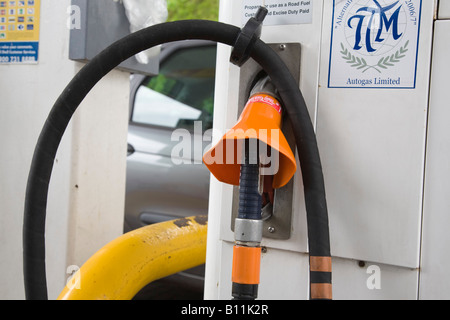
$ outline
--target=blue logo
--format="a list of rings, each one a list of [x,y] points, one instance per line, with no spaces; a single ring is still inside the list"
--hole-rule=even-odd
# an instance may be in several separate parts
[[[373,54],[386,45],[391,48],[395,46],[397,41],[401,39],[405,26],[405,13],[400,1],[394,1],[387,4],[381,0],[371,0],[371,5],[362,6],[351,14],[346,22],[347,32],[351,34],[350,38],[353,39],[351,43],[353,50]]]
[[[368,52],[372,52],[377,51],[373,48],[372,41],[381,43],[386,39],[382,37],[382,33],[385,28],[387,33],[392,27],[392,35],[394,40],[398,40],[402,34],[398,30],[399,16],[401,5],[397,8],[390,18],[387,17],[387,12],[395,7],[400,2],[398,1],[388,6],[382,7],[377,0],[371,0],[375,3],[376,7],[364,7],[356,11],[362,14],[356,14],[348,20],[348,26],[353,29],[353,20],[357,21],[354,50],[358,50],[362,49],[361,40],[365,31],[365,45]],[[372,31],[375,30],[376,35],[374,40],[372,40]],[[365,30],[362,28],[366,19],[368,19]]]

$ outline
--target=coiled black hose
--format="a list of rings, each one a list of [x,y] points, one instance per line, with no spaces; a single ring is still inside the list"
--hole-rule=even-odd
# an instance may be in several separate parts
[[[40,134],[33,156],[27,184],[24,213],[23,234],[23,260],[25,293],[27,299],[48,299],[46,280],[45,257],[45,225],[48,189],[54,161],[59,144],[74,112],[85,97],[98,81],[123,61],[144,50],[168,42],[191,39],[201,39],[214,41],[233,46],[240,32],[240,28],[223,23],[201,20],[186,20],[159,24],[131,34],[116,42],[104,50],[83,67],[67,86],[54,104]],[[293,127],[303,178],[308,225],[309,254],[316,256],[330,256],[327,209],[321,164],[314,131],[303,96],[288,69],[274,51],[261,40],[256,40],[250,56],[258,62],[271,78],[281,97]],[[314,274],[310,272],[312,283]]]

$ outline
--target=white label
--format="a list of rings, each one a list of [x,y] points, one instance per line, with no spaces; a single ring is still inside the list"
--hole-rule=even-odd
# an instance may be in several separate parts
[[[263,25],[279,25],[302,24],[307,24],[312,23],[312,4],[313,0],[303,1],[297,1],[293,0],[289,1],[285,0],[243,0],[243,7],[242,26],[252,17],[254,17],[259,7],[265,5],[268,10],[268,13],[264,21]]]
[[[421,10],[422,0],[334,0],[328,88],[342,87],[353,88],[397,88],[408,89],[415,88],[416,81],[417,57]]]

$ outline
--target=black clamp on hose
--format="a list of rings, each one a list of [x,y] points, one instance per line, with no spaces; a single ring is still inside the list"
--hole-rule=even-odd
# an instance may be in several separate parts
[[[258,10],[255,16],[249,19],[249,20],[243,28],[237,38],[231,55],[230,62],[240,67],[250,58],[251,52],[254,45],[261,35],[262,24],[268,12],[267,8],[261,6]]]

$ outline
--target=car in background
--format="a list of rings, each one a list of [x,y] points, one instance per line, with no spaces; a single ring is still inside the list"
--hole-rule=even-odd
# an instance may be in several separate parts
[[[212,142],[207,130],[212,128],[215,81],[216,57],[217,46],[215,42],[199,40],[186,40],[163,45],[160,54],[160,69],[157,76],[132,75],[130,90],[130,112],[128,136],[125,211],[124,232],[147,225],[174,219],[197,215],[207,215],[208,211],[209,181],[210,173],[202,163],[203,150]],[[136,299],[203,299],[204,265],[151,283],[137,295]]]

